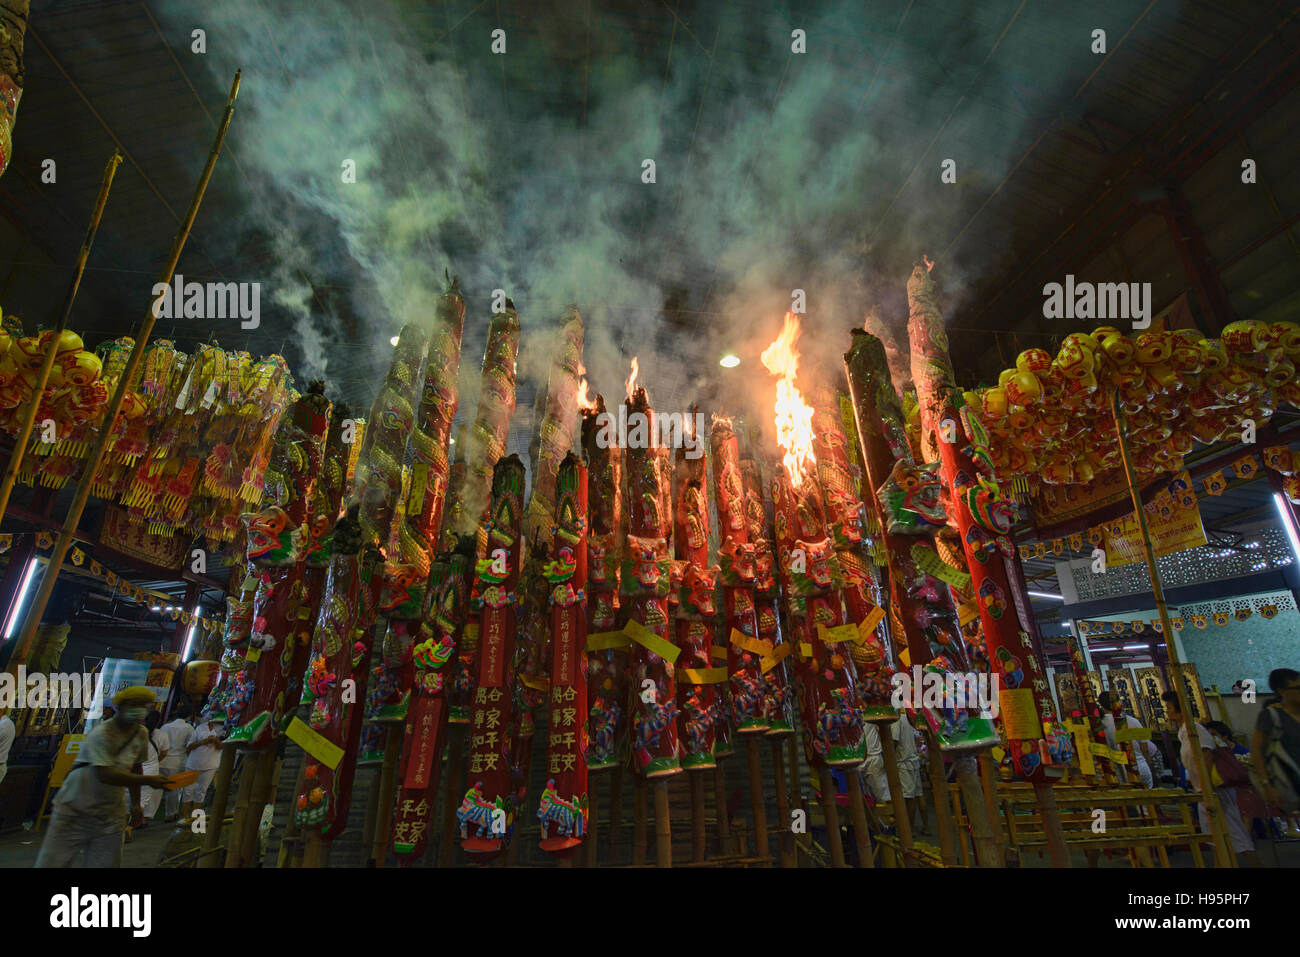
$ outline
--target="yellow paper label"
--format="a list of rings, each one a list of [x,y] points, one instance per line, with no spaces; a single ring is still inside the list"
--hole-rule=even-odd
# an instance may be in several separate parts
[[[903,647],[900,651],[898,655],[899,660],[904,668],[911,668],[910,651],[907,647]]]
[[[1115,736],[1116,740],[1122,742],[1140,740],[1150,740],[1153,736],[1151,730],[1147,728],[1133,727],[1125,727],[1116,729]]]
[[[799,654],[805,659],[811,658],[813,654],[813,647],[811,643],[805,642],[799,642]]]
[[[737,629],[732,629],[729,639],[732,644],[748,652],[765,656],[772,653],[773,646],[771,642],[759,638],[746,636]]]
[[[1085,775],[1092,775],[1096,773],[1095,763],[1091,749],[1092,742],[1089,741],[1086,730],[1076,729],[1075,734],[1075,750],[1078,757],[1081,772]]]
[[[249,664],[257,663],[261,656],[262,649],[258,648],[249,648],[246,653],[245,658],[245,662]]]
[[[1004,760],[1006,753],[1004,749],[1000,747],[995,747],[991,749],[991,755],[996,762],[1000,763]]]
[[[712,660],[719,661],[726,661],[728,654],[725,646],[713,645],[710,650]]]
[[[964,603],[957,608],[959,624],[964,626],[979,617],[979,605],[977,599],[972,599]]]
[[[1010,739],[1025,741],[1043,739],[1042,727],[1035,703],[1032,690],[1027,688],[1007,689],[999,690],[999,704],[1006,735]]]
[[[587,635],[586,651],[596,651],[617,648],[626,648],[630,646],[630,638],[622,631],[611,631],[607,632],[595,633]]]
[[[772,670],[776,665],[790,654],[792,650],[792,645],[786,643],[775,648],[771,654],[763,657],[760,662],[760,669],[761,673],[765,674]]]
[[[344,756],[343,749],[329,741],[299,718],[294,717],[285,733],[288,738],[299,746],[314,759],[332,769],[336,769]]]
[[[842,625],[828,629],[819,624],[817,628],[817,634],[820,641],[824,644],[832,644],[844,642],[857,642],[860,636],[857,627],[850,624]]]
[[[679,648],[666,639],[658,635],[637,621],[629,621],[625,627],[624,632],[631,640],[669,662],[675,662],[680,652]]]
[[[859,634],[858,643],[864,642],[871,636],[884,617],[884,609],[877,606],[872,609],[863,620],[859,623],[857,629]]]
[[[548,678],[544,677],[536,677],[528,675],[522,675],[520,678],[521,683],[528,687],[536,690],[545,691],[549,690],[550,686],[550,682]]]
[[[911,556],[915,564],[921,569],[932,576],[963,592],[969,589],[971,581],[970,575],[945,563],[934,550],[922,544],[918,543],[912,546]]]
[[[718,684],[726,681],[729,673],[725,667],[720,668],[696,669],[687,668],[679,669],[677,673],[680,679],[687,683],[701,685]]]

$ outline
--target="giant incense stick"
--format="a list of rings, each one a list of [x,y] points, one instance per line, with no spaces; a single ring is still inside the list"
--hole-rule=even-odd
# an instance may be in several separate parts
[[[29,16],[30,0],[5,0],[0,5],[0,176],[6,170],[12,156],[12,138],[18,106],[23,92],[25,73],[23,58],[23,44]]]
[[[541,849],[567,860],[587,835],[589,819],[587,768],[583,742],[588,699],[584,650],[587,633],[586,606],[587,556],[588,470],[579,457],[569,452],[560,465],[557,476],[552,559],[544,571],[550,590],[551,648],[547,761],[547,784],[539,802],[537,814],[541,824]]]
[[[928,263],[915,265],[907,285],[913,380],[917,386],[923,454],[938,460],[951,511],[965,552],[988,662],[1001,681],[1000,706],[1010,754],[1017,772],[1036,787],[1055,866],[1069,866],[1054,796],[1047,786],[1049,763],[1053,762],[1044,733],[1044,724],[1056,723],[1053,704],[1027,629],[1034,625],[1020,621],[1014,611],[1005,560],[1017,560],[1007,535],[1014,515],[999,491],[985,429],[976,412],[965,405],[956,385],[944,325]],[[1057,748],[1056,763],[1066,762],[1072,756]]]
[[[481,605],[481,627],[470,733],[468,788],[457,812],[461,831],[461,845],[466,851],[488,859],[506,848],[511,838],[516,809],[510,769],[512,715],[511,679],[517,623],[516,610],[521,561],[524,466],[516,454],[499,460],[494,471],[487,535],[487,555],[478,562],[474,600]]]
[[[172,248],[162,271],[160,282],[153,288],[161,290],[154,298],[142,322],[126,365],[114,388],[104,415],[104,424],[87,458],[75,495],[49,558],[46,573],[28,611],[8,664],[8,670],[15,674],[18,666],[24,663],[74,538],[124,399],[131,387],[156,320],[160,300],[169,288],[176,267],[214,169],[233,115],[241,74],[237,71],[230,91],[225,111],[187,212],[174,238]]]

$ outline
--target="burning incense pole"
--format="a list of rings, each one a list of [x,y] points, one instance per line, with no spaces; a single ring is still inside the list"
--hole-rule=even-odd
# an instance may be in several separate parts
[[[426,600],[434,549],[442,523],[450,472],[449,458],[452,423],[458,406],[457,376],[459,368],[465,303],[457,278],[448,280],[446,291],[438,298],[424,369],[424,379],[410,444],[413,458],[403,518],[398,530],[398,551],[385,565],[385,579],[378,603],[379,613],[390,618],[376,683],[371,696],[377,706],[374,717],[381,723],[399,724],[405,719],[415,671],[412,648],[421,624],[421,613],[431,604]]]
[[[1053,734],[1054,755],[1050,753],[1043,727],[1057,724],[1053,704],[1029,633],[1033,621],[1021,623],[1010,601],[1011,592],[1005,560],[1016,561],[1014,550],[1006,536],[1013,522],[1013,512],[999,490],[985,428],[956,385],[944,325],[930,271],[934,263],[916,264],[907,283],[912,372],[920,408],[923,454],[937,460],[970,571],[988,662],[1001,683],[1000,704],[1008,751],[1018,774],[1034,786],[1042,813],[1054,866],[1070,866],[1054,795],[1047,780],[1049,765],[1065,766],[1073,755],[1066,736]]]
[[[635,358],[627,386],[628,447],[626,451],[629,522],[622,559],[621,590],[628,615],[627,632],[633,643],[631,655],[632,731],[635,763],[645,779],[654,781],[658,867],[671,866],[671,838],[665,778],[679,772],[675,663],[680,650],[668,637],[667,599],[671,578],[668,550],[669,476],[666,466],[666,450],[651,447],[651,436],[657,434],[655,419],[645,389],[636,386],[637,367]]]
[[[677,674],[678,730],[682,744],[681,767],[696,772],[715,768],[714,750],[718,710],[721,706],[716,686],[727,679],[726,668],[712,668],[715,605],[714,596],[719,567],[708,565],[710,521],[707,494],[706,462],[703,455],[688,459],[683,443],[676,452],[676,496],[673,539],[676,555],[671,575],[676,593],[674,627],[679,654]],[[705,853],[704,775],[695,774],[691,777],[694,860],[703,861]],[[694,415],[687,415],[684,421],[693,422]]]
[[[519,345],[519,319],[512,302],[507,299],[505,312],[494,315],[490,323],[481,372],[479,396],[475,422],[462,441],[463,479],[454,483],[443,531],[445,549],[454,547],[457,535],[468,534],[475,536],[478,558],[483,556],[488,538],[482,524],[487,514],[495,465],[505,453],[510,421],[516,402],[516,363]],[[450,701],[449,721],[453,724],[466,724],[469,719],[479,635],[478,611],[471,605],[471,617],[457,651],[456,670]]]
[[[468,599],[474,563],[474,541],[466,535],[454,552],[441,555],[431,566],[421,627],[411,654],[415,672],[406,718],[391,839],[400,867],[417,863],[426,851],[440,780],[442,754],[447,731],[449,661],[453,658],[468,612]]]
[[[473,700],[468,776],[469,785],[457,812],[463,849],[487,861],[506,848],[511,837],[516,807],[516,790],[512,784],[510,766],[512,718],[511,676],[517,627],[516,604],[521,569],[524,465],[516,454],[500,460],[494,470],[486,557],[478,561],[475,589],[471,601],[481,607],[481,630]]]
[[[257,580],[252,609],[252,622],[243,670],[235,677],[230,698],[226,701],[227,743],[246,749],[264,750],[278,733],[295,652],[302,639],[298,623],[306,598],[306,554],[310,539],[309,503],[316,482],[323,470],[325,441],[329,428],[331,406],[317,382],[285,414],[278,429],[266,471],[261,510],[243,517],[247,531],[248,574]]]
[[[785,451],[783,465],[772,477],[776,538],[781,575],[793,628],[806,759],[819,771],[823,806],[826,812],[834,865],[843,865],[843,851],[839,844],[831,767],[857,768],[866,758],[862,710],[856,693],[856,675],[852,659],[841,646],[847,638],[838,629],[845,624],[840,593],[843,582],[827,530],[813,450],[812,408],[805,403],[795,384],[799,359],[795,346],[799,331],[798,318],[787,312],[781,334],[761,355],[764,366],[777,377],[776,426],[778,443]],[[857,827],[861,843],[866,841],[865,830]],[[870,866],[869,851],[861,864]]]
[[[714,469],[714,492],[720,526],[719,556],[724,608],[724,630],[731,695],[728,703],[737,733],[747,739],[750,794],[759,857],[768,855],[766,824],[758,739],[773,727],[767,712],[768,684],[762,669],[762,660],[772,658],[773,643],[760,637],[754,591],[756,576],[756,542],[751,538],[744,479],[739,458],[739,444],[730,419],[714,415],[710,437]],[[757,507],[763,519],[761,501]]]
[[[552,560],[544,570],[551,589],[551,653],[547,764],[548,781],[536,811],[541,824],[541,848],[567,861],[586,836],[588,827],[587,771],[583,729],[587,715],[587,685],[583,653],[587,632],[586,618],[588,470],[579,457],[570,452],[560,465],[557,476]]]
[[[412,324],[402,328],[384,384],[375,399],[356,467],[348,514],[336,527],[324,597],[315,630],[308,673],[300,710],[308,715],[307,726],[298,718],[290,727],[290,735],[307,753],[303,786],[297,798],[295,817],[301,826],[314,828],[307,855],[315,859],[322,854],[321,841],[331,841],[345,829],[360,739],[377,601],[383,580],[381,547],[388,541],[401,491],[402,462],[413,423],[416,380],[425,343],[424,332]]]
[[[586,381],[582,381],[578,401],[581,412],[581,444],[588,466],[589,477],[586,550],[587,684],[589,694],[587,764],[589,774],[613,769],[616,777],[629,759],[628,712],[629,639],[617,627],[621,543],[625,530],[622,450],[613,440],[610,429],[597,441],[608,415],[602,395],[589,402],[586,397]],[[591,806],[587,864],[595,865],[597,781],[590,781]],[[617,850],[617,805],[611,802],[611,854]]]
[[[548,666],[547,651],[551,620],[549,602],[553,586],[545,573],[554,535],[558,469],[575,444],[575,434],[578,424],[578,397],[584,339],[583,321],[576,307],[568,307],[561,318],[561,329],[549,368],[546,389],[538,392],[537,413],[540,418],[531,445],[532,491],[524,513],[522,530],[527,553],[521,576],[521,613],[515,663],[513,751],[511,758],[512,771],[521,788],[518,799],[525,800],[538,709],[546,703]]]

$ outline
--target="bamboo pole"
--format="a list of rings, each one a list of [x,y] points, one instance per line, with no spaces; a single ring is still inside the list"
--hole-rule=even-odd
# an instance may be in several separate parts
[[[0,487],[0,519],[5,515],[41,402],[41,398],[48,383],[57,354],[61,332],[65,330],[102,216],[116,171],[123,159],[122,154],[116,150],[105,167],[87,230],[74,267],[74,272],[61,310],[56,322],[19,429],[15,437],[13,450]]]
[[[644,866],[646,862],[647,845],[647,803],[645,778],[638,774],[634,774],[634,789],[633,860],[633,866]]]
[[[713,775],[715,812],[717,817],[718,838],[720,853],[726,856],[732,849],[732,843],[730,823],[728,811],[725,765],[724,760],[717,760]]]
[[[789,795],[786,788],[785,757],[781,741],[777,738],[769,738],[774,770],[774,783],[776,792],[777,814],[779,821],[780,866],[784,868],[797,867],[797,854],[795,846],[790,809]]]
[[[262,816],[269,797],[276,763],[276,755],[274,750],[268,750],[258,755],[253,768],[253,784],[250,794],[249,806],[246,811],[242,830],[238,833],[236,847],[238,854],[237,867],[249,867],[253,865],[255,849]]]
[[[846,867],[841,835],[839,827],[838,812],[835,799],[836,792],[830,768],[822,767],[819,774],[820,790],[819,800],[822,806],[827,832],[827,841],[833,867],[838,868]]]
[[[654,781],[655,824],[656,838],[656,867],[667,868],[672,867],[671,827],[670,823],[667,784],[667,778],[659,778]]]
[[[865,801],[858,769],[849,767],[845,772],[848,788],[850,816],[853,824],[855,844],[860,868],[874,868],[874,862],[871,843],[868,831]]]
[[[898,768],[896,751],[892,737],[891,726],[880,727],[880,736],[884,760],[894,814],[902,865],[906,867],[912,858],[913,842],[910,815],[904,795]],[[907,733],[911,733],[910,724]]]
[[[704,775],[700,772],[690,773],[692,813],[692,860],[696,863],[701,863],[706,859],[707,849],[707,833],[705,817],[705,784]]]
[[[989,752],[981,752],[978,757],[980,778],[991,831],[997,846],[997,866],[1006,867],[1007,849],[997,799],[997,788],[993,761]]]
[[[1236,867],[1236,860],[1228,841],[1225,824],[1203,749],[1199,745],[1199,737],[1191,712],[1184,683],[1181,679],[1180,658],[1176,645],[1139,489],[1127,441],[1127,427],[1116,388],[1111,394],[1111,410],[1115,420],[1122,461],[1143,543],[1144,555],[1161,624],[1173,687],[1177,696],[1193,758],[1197,768],[1211,832],[1217,867]]]
[[[297,866],[301,858],[296,847],[301,835],[301,828],[296,821],[293,807],[291,803],[284,834],[282,838],[277,858],[277,867],[282,868]],[[304,755],[304,759],[301,763],[295,785],[291,794],[296,796],[301,791],[305,778],[305,771],[307,763]]]
[[[319,830],[313,829],[307,834],[302,861],[302,866],[306,868],[322,868],[328,865],[329,850],[331,845],[323,840]]]
[[[747,742],[749,781],[749,786],[755,834],[757,857],[767,858],[770,854],[765,803],[762,781],[759,746],[757,738],[751,734]]]
[[[372,781],[370,788],[369,799],[366,803],[361,836],[361,845],[369,863],[369,856],[373,847],[379,810],[378,793],[383,766],[373,767]]]
[[[229,838],[227,842],[227,850],[223,867],[230,868],[239,866],[239,840],[247,812],[253,784],[254,773],[250,762],[246,762],[241,772]]]
[[[1001,857],[990,821],[975,757],[971,755],[961,755],[954,761],[956,777],[967,807],[977,864],[982,867],[1001,867]]]
[[[619,847],[621,834],[623,803],[622,789],[623,783],[623,771],[622,766],[613,768],[610,790],[610,817],[609,858],[611,863],[617,865],[619,860]]]
[[[110,399],[99,434],[87,459],[74,498],[52,551],[38,591],[27,614],[8,666],[11,673],[17,674],[17,666],[24,663],[56,583],[65,558],[72,544],[115,423],[126,394],[139,368],[143,353],[156,322],[156,314],[163,292],[152,301],[139,329],[134,346]],[[233,115],[241,74],[236,72],[224,115],[185,217],[176,235],[159,284],[169,286],[214,169]]]
[[[216,851],[222,831],[225,812],[228,802],[235,755],[235,751],[233,747],[223,747],[219,766],[214,781],[214,794],[212,811],[202,845],[202,851],[197,866],[203,868],[214,868],[218,866]]]
[[[946,866],[956,866],[956,837],[949,799],[942,758],[936,738],[931,733],[928,743],[928,768],[936,819],[936,830],[940,845],[941,858]]]

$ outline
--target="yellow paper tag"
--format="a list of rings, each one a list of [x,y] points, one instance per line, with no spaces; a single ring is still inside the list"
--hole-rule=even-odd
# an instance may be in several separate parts
[[[530,688],[542,691],[548,691],[550,687],[550,683],[549,678],[543,677],[536,677],[528,675],[522,675],[520,678],[521,683]]]
[[[685,668],[679,669],[677,673],[680,679],[687,683],[701,685],[718,684],[726,681],[729,673],[725,667],[720,668],[696,669]]]
[[[1140,740],[1150,740],[1153,736],[1151,730],[1147,728],[1133,727],[1125,727],[1116,729],[1115,736],[1116,740],[1122,742]]]
[[[1027,688],[1008,689],[1004,688],[999,691],[999,703],[1006,735],[1009,739],[1025,741],[1043,739],[1041,720],[1038,715],[1032,690]]]
[[[945,563],[934,550],[922,544],[918,543],[912,546],[911,556],[915,564],[922,570],[961,591],[965,591],[970,588],[971,579],[970,575]]]
[[[763,657],[760,662],[760,669],[761,673],[766,674],[791,653],[793,645],[786,643],[776,647],[771,654]]]
[[[773,646],[771,642],[761,639],[747,636],[738,630],[733,628],[730,634],[729,639],[732,644],[748,652],[761,655],[768,655],[772,653]]]
[[[977,599],[972,599],[964,603],[957,608],[959,623],[962,627],[979,617],[979,607]]]
[[[899,660],[904,668],[911,668],[910,654],[910,650],[906,647],[902,647],[898,655]]]
[[[249,648],[246,653],[245,658],[245,662],[249,664],[256,663],[260,658],[262,649],[258,648]]]
[[[884,617],[884,609],[877,606],[872,609],[862,621],[858,624],[857,629],[859,633],[859,643],[866,641],[873,633]]]
[[[285,733],[290,740],[297,744],[309,755],[332,770],[337,768],[344,755],[343,749],[329,741],[299,718],[294,717]]]
[[[1079,760],[1081,773],[1085,775],[1092,775],[1096,773],[1096,769],[1091,748],[1092,742],[1089,741],[1085,730],[1075,729],[1075,750]]]
[[[995,747],[991,749],[991,755],[996,762],[1000,763],[1004,760],[1006,753],[1004,749],[1000,747]]]
[[[711,654],[711,659],[717,661],[726,661],[728,654],[726,646],[713,645],[710,650]]]
[[[799,653],[802,658],[807,659],[811,658],[813,653],[813,647],[811,643],[805,642],[799,642]]]
[[[630,638],[622,631],[611,631],[607,632],[595,633],[587,635],[586,649],[588,652],[618,648],[626,648],[630,646]]]
[[[818,639],[824,644],[833,644],[847,641],[856,642],[859,637],[858,629],[850,624],[842,625],[829,629],[819,624],[817,628]]]
[[[628,622],[623,632],[633,641],[667,661],[675,662],[681,650],[669,641],[653,632],[640,623],[633,620]]]

